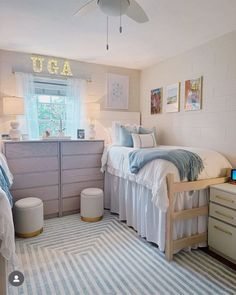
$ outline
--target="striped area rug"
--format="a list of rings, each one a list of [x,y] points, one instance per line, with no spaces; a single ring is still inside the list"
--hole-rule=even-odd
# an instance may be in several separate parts
[[[118,294],[123,295],[129,294],[140,295],[194,294],[201,295],[236,294],[236,272],[226,267],[200,250],[194,251],[190,253],[182,252],[176,255],[173,262],[168,263],[155,246],[138,237],[135,231],[129,228],[125,224],[118,221],[117,217],[107,212],[103,220],[96,223],[87,223],[80,220],[79,215],[73,215],[61,218],[52,219],[45,222],[44,232],[40,236],[29,239],[18,239],[16,244],[21,266],[20,270],[25,274],[25,283],[20,287],[9,287],[9,295],[85,295],[89,294],[94,295]]]

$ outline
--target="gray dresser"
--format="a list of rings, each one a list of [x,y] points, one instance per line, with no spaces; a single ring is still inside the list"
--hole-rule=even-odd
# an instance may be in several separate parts
[[[44,205],[44,213],[46,217],[60,216],[79,211],[80,197],[80,193],[84,188],[93,187],[103,188],[103,176],[100,171],[101,163],[101,158],[104,146],[104,142],[100,140],[91,140],[49,141],[36,141],[4,142],[4,152],[8,162],[11,171],[14,177],[14,183],[12,187],[12,193],[15,200],[30,196],[42,198]]]

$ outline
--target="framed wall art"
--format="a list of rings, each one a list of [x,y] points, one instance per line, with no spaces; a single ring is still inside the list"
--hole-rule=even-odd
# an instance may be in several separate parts
[[[201,76],[200,78],[194,79],[189,80],[185,81],[185,110],[188,111],[196,110],[200,110],[202,106],[202,82],[203,78]]]
[[[165,104],[166,102],[165,108],[166,112],[179,112],[180,98],[180,83],[174,83],[176,84],[168,85],[166,88],[166,99]]]
[[[151,91],[151,114],[157,114],[161,113],[162,109],[162,99],[163,93],[162,88],[157,88],[152,90]]]
[[[109,73],[107,76],[107,87],[108,87],[107,91],[107,95],[106,108],[115,109],[128,109],[129,103],[129,77],[127,76],[112,74]]]

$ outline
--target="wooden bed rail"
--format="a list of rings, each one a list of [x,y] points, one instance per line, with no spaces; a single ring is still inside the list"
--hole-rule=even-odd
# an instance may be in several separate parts
[[[188,219],[200,216],[208,216],[208,206],[204,206],[175,212],[174,209],[174,203],[175,193],[199,190],[208,188],[211,185],[225,183],[230,179],[227,177],[223,177],[207,179],[195,181],[187,182],[174,182],[174,174],[167,174],[167,183],[169,203],[169,207],[167,212],[166,237],[165,255],[167,260],[170,261],[173,259],[173,255],[176,250],[179,250],[189,246],[207,241],[207,232],[202,233],[183,238],[177,240],[173,240],[173,228],[175,220],[181,220]],[[229,170],[227,168],[227,175],[229,174]]]

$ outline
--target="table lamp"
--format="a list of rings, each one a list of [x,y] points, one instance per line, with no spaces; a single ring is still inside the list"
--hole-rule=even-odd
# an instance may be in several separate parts
[[[23,98],[19,97],[11,96],[13,97],[3,97],[2,106],[2,111],[3,115],[12,116],[23,115],[24,113],[24,102]],[[11,121],[10,125],[11,127],[10,131],[9,132],[10,138],[13,140],[20,140],[21,136],[21,133],[19,129],[18,130],[19,124],[19,122],[15,121]]]
[[[89,139],[95,139],[96,135],[95,126],[96,118],[97,120],[100,116],[100,104],[98,103],[89,103],[87,106],[87,117],[89,120]]]

